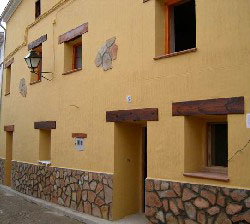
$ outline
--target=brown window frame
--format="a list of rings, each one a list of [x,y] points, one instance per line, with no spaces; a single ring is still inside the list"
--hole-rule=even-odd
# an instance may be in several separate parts
[[[40,57],[41,55],[41,58],[37,69],[38,81],[41,81],[42,69],[42,45],[40,45],[40,46],[35,49],[35,50]]]
[[[203,168],[203,171],[207,171],[212,173],[216,173],[227,174],[228,168],[229,167],[220,166],[216,166],[212,164],[212,143],[211,129],[211,125],[218,124],[227,124],[228,126],[228,122],[226,121],[224,122],[208,122],[207,125],[207,143],[206,160],[206,167]]]
[[[34,84],[40,82],[41,82],[42,72],[42,44],[37,47],[31,50],[37,51],[36,52],[40,57],[41,55],[41,58],[37,69],[35,69],[36,74],[32,73],[30,74],[33,75],[37,75],[37,80],[32,81],[32,77],[31,80],[30,84]]]
[[[81,69],[82,69],[82,67],[80,68],[76,68],[76,58],[77,60],[76,53],[76,48],[80,46],[82,46],[82,42],[78,42],[80,43],[74,44],[72,48],[73,48],[73,52],[72,65],[72,70]]]
[[[182,2],[184,0],[170,0],[165,3],[165,52],[166,54],[170,54],[171,53],[170,51],[171,37],[170,39],[171,29],[171,11],[173,6]]]
[[[174,6],[181,4],[187,1],[188,0],[167,0],[167,2],[165,4],[165,53],[166,55],[171,54],[173,54],[181,52],[183,51],[176,52],[177,51],[172,52],[170,51],[171,47],[171,11]],[[196,48],[190,48],[190,49],[186,49],[182,52],[188,51],[191,49],[195,49]]]
[[[11,79],[11,72],[12,74],[11,69],[12,71],[11,66],[10,64],[7,68],[6,66],[5,82],[5,96],[10,95]],[[7,77],[8,76],[10,77]],[[8,79],[10,80],[7,80]]]

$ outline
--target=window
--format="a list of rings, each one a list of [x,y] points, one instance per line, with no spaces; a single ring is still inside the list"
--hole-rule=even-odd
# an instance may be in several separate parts
[[[227,167],[228,165],[228,127],[227,123],[209,123],[208,126],[208,157],[207,155],[208,161],[208,166],[212,167],[213,166]]]
[[[39,161],[43,163],[43,164],[46,163],[48,164],[51,159],[51,130],[40,130],[39,143]]]
[[[10,66],[6,68],[6,76],[5,91],[5,95],[9,95],[10,94],[10,90],[11,76],[11,64]]]
[[[189,176],[198,177],[228,181],[227,171],[228,163],[228,130],[227,115],[201,115],[199,116],[185,116],[184,133],[184,175]]]
[[[73,46],[73,64],[72,69],[81,69],[82,67],[82,43],[79,43]]]
[[[41,14],[41,4],[40,0],[37,0],[35,3],[35,18],[38,18]]]
[[[88,32],[88,23],[85,23],[81,25],[65,33],[64,33],[58,37],[58,44],[63,44],[64,48],[64,68],[63,75],[71,74],[71,73],[79,71],[82,69],[82,40],[83,36],[82,35],[87,32]]]
[[[79,70],[82,69],[82,36],[79,37],[71,41],[64,43],[64,73],[62,74],[68,74]]]
[[[165,28],[166,26],[165,33],[165,54],[182,51],[196,47],[196,25],[195,4],[195,0],[168,0],[165,5]]]
[[[228,115],[240,114],[244,114],[244,97],[233,97],[229,98],[224,98],[208,99],[177,102],[172,103],[172,116],[184,116],[184,176],[211,179],[225,181],[229,181],[227,168],[229,164],[228,161]]]
[[[30,83],[33,84],[31,83],[36,83],[41,81],[42,67],[42,45],[38,46],[37,48],[31,49],[37,52],[36,53],[41,57],[41,58],[37,69],[35,69],[35,73],[31,73],[31,78]]]

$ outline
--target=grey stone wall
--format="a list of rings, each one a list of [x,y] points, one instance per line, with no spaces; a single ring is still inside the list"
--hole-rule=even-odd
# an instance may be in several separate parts
[[[0,157],[0,184],[4,184],[5,170],[5,159],[1,159]]]
[[[117,59],[118,45],[115,44],[116,38],[117,37],[112,37],[106,41],[104,45],[102,45],[97,54],[95,61],[96,66],[99,67],[103,67],[103,70],[106,71],[113,68],[112,63],[113,61]]]
[[[47,167],[13,161],[12,164],[12,188],[17,191],[28,195],[61,205],[78,211],[104,219],[112,220],[112,208],[113,186],[113,179],[112,175],[75,170],[51,167]]]
[[[219,224],[242,223],[250,223],[250,191],[211,186],[194,184],[188,184],[148,179],[146,182],[146,215],[150,222],[151,223],[157,223],[161,224],[166,223],[179,224],[177,223],[194,224],[198,223],[205,224],[212,224],[214,223]]]

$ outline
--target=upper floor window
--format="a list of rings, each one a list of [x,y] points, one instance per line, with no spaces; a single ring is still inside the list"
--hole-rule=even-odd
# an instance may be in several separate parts
[[[67,74],[82,69],[82,36],[79,37],[71,41],[64,43],[64,75],[65,73]]]
[[[72,74],[70,73],[76,72],[81,70],[83,65],[82,61],[82,42],[83,38],[82,35],[87,32],[88,32],[88,23],[85,23],[63,34],[58,37],[58,44],[63,44],[64,50],[64,70],[63,75]]]
[[[82,42],[80,42],[74,45],[73,46],[73,64],[72,69],[81,69],[82,67]]]
[[[42,45],[39,45],[39,46],[31,50],[35,51],[36,51],[36,52],[41,58],[38,66],[35,70],[35,73],[31,73],[31,78],[30,83],[33,84],[31,83],[36,83],[41,81],[42,67]]]
[[[38,0],[35,2],[35,18],[38,18],[41,14],[41,2],[42,1]]]
[[[166,26],[165,35],[165,53],[167,54],[181,51],[197,47],[196,46],[196,21],[195,4],[195,0],[168,0],[165,5],[165,28]]]
[[[7,67],[6,70],[6,74],[5,89],[5,95],[9,95],[10,94],[10,90],[11,76],[11,65]]]

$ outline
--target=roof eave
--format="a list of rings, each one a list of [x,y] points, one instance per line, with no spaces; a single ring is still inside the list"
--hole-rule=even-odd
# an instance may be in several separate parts
[[[23,0],[9,0],[9,1],[2,14],[0,20],[2,20],[4,22],[8,22],[11,17],[14,13],[19,5],[22,1]]]

